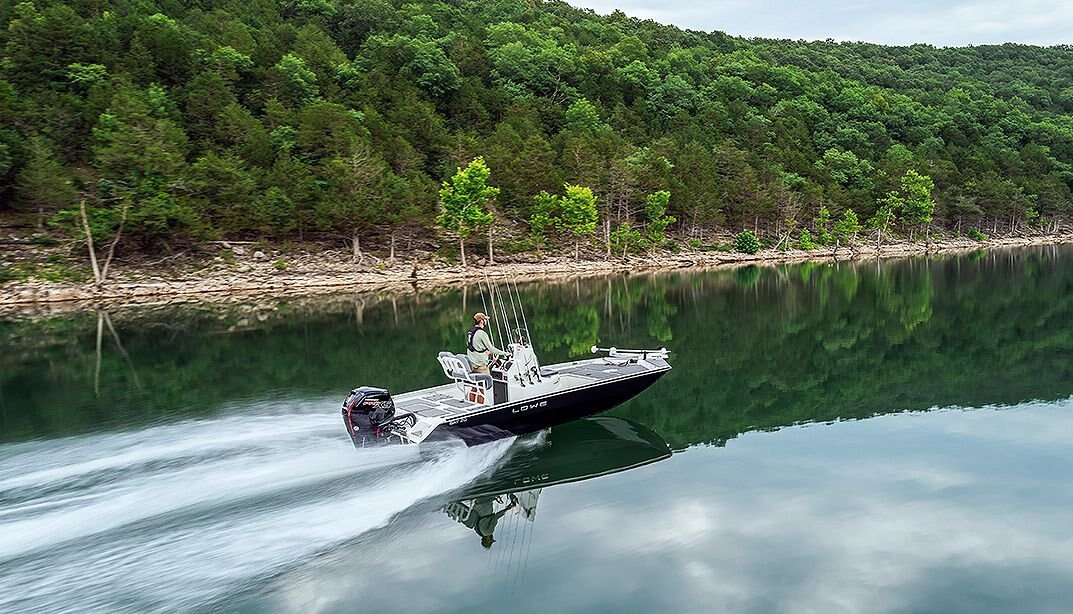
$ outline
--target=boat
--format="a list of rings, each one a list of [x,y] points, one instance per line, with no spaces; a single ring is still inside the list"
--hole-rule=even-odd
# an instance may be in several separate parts
[[[464,487],[442,510],[450,518],[477,533],[483,546],[488,549],[496,540],[494,534],[498,529],[517,532],[519,522],[531,523],[535,521],[538,501],[550,487],[609,475],[652,464],[670,457],[672,453],[668,445],[658,434],[633,421],[611,416],[595,416],[553,428],[541,440],[521,439],[513,443],[502,461],[489,472]]]
[[[476,373],[466,355],[441,351],[437,358],[448,383],[394,395],[385,388],[366,386],[351,389],[341,407],[344,426],[356,447],[397,443],[411,444],[455,438],[470,445],[533,432],[607,411],[646,390],[671,369],[667,348],[651,349],[590,348],[595,357],[545,366],[541,365],[530,339],[526,318],[516,288],[508,286],[509,309],[499,287],[489,284],[489,292],[499,339],[506,340],[509,357],[492,362],[489,374]]]

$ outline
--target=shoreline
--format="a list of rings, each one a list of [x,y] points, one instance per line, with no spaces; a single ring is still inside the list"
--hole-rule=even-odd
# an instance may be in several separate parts
[[[811,250],[762,250],[755,254],[728,252],[697,252],[576,261],[568,257],[550,257],[540,260],[505,255],[500,262],[467,267],[430,263],[397,263],[393,266],[357,267],[342,250],[327,250],[318,254],[286,254],[274,261],[260,251],[247,258],[244,248],[223,243],[224,248],[243,260],[225,261],[218,256],[203,270],[171,271],[171,276],[157,271],[143,280],[137,272],[96,289],[93,284],[43,281],[13,281],[0,284],[0,317],[29,312],[65,312],[113,306],[157,306],[170,304],[232,302],[257,299],[382,292],[419,286],[425,289],[456,286],[479,280],[510,279],[528,281],[548,281],[631,272],[651,272],[681,269],[717,269],[751,265],[768,266],[812,261],[816,262],[895,258],[1004,248],[1073,243],[1073,233],[1055,235],[995,238],[981,241],[965,238],[935,240],[927,245],[922,243],[890,242],[877,249],[874,244]]]

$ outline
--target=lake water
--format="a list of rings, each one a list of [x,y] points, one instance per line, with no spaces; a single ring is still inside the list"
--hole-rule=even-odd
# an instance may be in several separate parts
[[[450,445],[354,450],[344,432],[337,408],[348,389],[366,383],[400,391],[442,383],[436,352],[461,351],[470,313],[483,309],[477,288],[238,305],[90,312],[42,321],[0,321],[0,612],[621,612],[1066,612],[1073,596],[1073,248],[1049,247],[897,261],[820,264],[591,279],[520,287],[536,346],[546,364],[584,354],[592,344],[671,348],[673,370],[645,394],[605,415],[521,438],[470,448]]]

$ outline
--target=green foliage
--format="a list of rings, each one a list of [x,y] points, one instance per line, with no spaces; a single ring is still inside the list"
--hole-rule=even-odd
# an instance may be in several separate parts
[[[619,253],[624,257],[629,253],[637,253],[642,251],[647,247],[648,243],[644,236],[628,222],[624,222],[610,233],[610,242],[613,252]]]
[[[108,73],[105,66],[98,64],[84,64],[75,62],[69,65],[67,69],[67,76],[71,83],[82,89],[88,90],[91,87],[103,83],[107,79]]]
[[[935,208],[935,203],[931,196],[934,188],[934,183],[930,177],[918,173],[911,169],[906,172],[901,181],[904,203],[902,207],[902,219],[908,224],[930,224]]]
[[[457,67],[447,56],[437,42],[422,36],[415,38],[403,35],[387,36],[374,36],[365,44],[365,55],[374,61],[391,67],[433,97],[440,97],[459,88],[461,84],[461,77]]]
[[[830,212],[826,206],[821,206],[814,223],[816,234],[819,244],[824,245],[828,245],[833,242],[834,236],[831,231],[831,217]]]
[[[866,160],[861,160],[853,151],[843,151],[832,148],[825,151],[822,158],[816,162],[817,169],[828,174],[833,182],[843,187],[869,189],[873,188],[872,177],[874,170],[871,164]]]
[[[809,250],[817,249],[819,246],[813,239],[811,234],[807,228],[801,230],[798,242],[800,249]]]
[[[541,249],[554,229],[581,241],[592,234],[581,224],[578,233],[533,208],[534,196],[565,184],[588,187],[598,198],[598,220],[616,228],[628,220],[655,246],[675,219],[687,228],[775,226],[788,220],[787,203],[800,203],[802,212],[854,212],[889,233],[895,215],[912,232],[936,219],[976,224],[1061,222],[1073,214],[1073,84],[1066,49],[1008,45],[950,49],[756,40],[696,33],[615,15],[603,17],[560,3],[472,3],[303,0],[257,4],[121,3],[106,0],[91,7],[63,2],[7,3],[0,14],[0,209],[39,210],[66,220],[76,192],[100,210],[130,207],[129,234],[145,248],[209,236],[257,234],[282,237],[316,228],[335,235],[366,227],[433,229],[439,181],[480,154],[497,173],[497,217],[528,223]],[[828,215],[809,228],[819,244],[853,235]],[[673,192],[658,215],[648,211],[650,195]],[[891,191],[901,199],[877,217]]]
[[[970,228],[967,233],[969,237],[979,242],[987,241],[987,236],[979,230],[975,228]]]
[[[591,133],[603,129],[608,127],[601,122],[598,110],[590,101],[584,98],[580,98],[569,106],[565,112],[564,123],[566,128],[574,131]]]
[[[307,68],[306,63],[303,59],[289,52],[281,58],[274,68],[278,72],[280,80],[279,84],[281,97],[289,101],[296,106],[300,106],[312,101],[318,97],[317,77],[315,73]]]
[[[739,252],[749,254],[755,254],[762,248],[759,239],[750,230],[744,230],[735,236],[734,245],[734,249]]]
[[[896,212],[901,211],[904,207],[904,200],[897,192],[891,191],[885,197],[877,201],[878,207],[875,214],[866,225],[869,229],[876,230],[880,235],[887,233],[898,217]]]
[[[598,213],[596,203],[596,198],[591,188],[583,186],[567,184],[565,188],[566,194],[562,198],[560,204],[559,227],[573,235],[575,239],[575,255],[577,256],[578,245],[582,237],[590,236],[595,232],[598,220]]]
[[[457,235],[463,239],[467,238],[474,229],[490,224],[493,220],[493,215],[487,211],[488,203],[498,195],[499,189],[486,184],[492,173],[480,156],[469,163],[465,169],[459,168],[449,181],[445,181],[439,193],[442,210],[437,221],[447,231]]]
[[[834,224],[833,234],[840,243],[845,243],[853,240],[862,228],[858,220],[856,213],[851,209],[846,209],[841,218]]]
[[[77,197],[69,171],[57,159],[52,146],[44,137],[33,137],[28,142],[29,159],[16,177],[17,201],[25,208],[46,211],[50,213],[73,204]]]
[[[546,245],[549,230],[553,230],[559,223],[560,202],[559,198],[544,191],[542,191],[533,198],[535,202],[529,217],[530,235],[534,245],[539,252]]]
[[[499,193],[499,189],[488,185],[491,172],[482,157],[477,157],[468,164],[466,168],[459,168],[450,180],[444,182],[439,192],[441,211],[437,221],[443,229],[459,238],[460,254],[465,265],[464,241],[474,230],[491,224],[494,218],[493,214],[488,210],[490,203]]]
[[[664,243],[664,230],[677,219],[673,216],[666,215],[667,208],[671,195],[669,191],[660,191],[649,195],[646,199],[645,215],[647,222],[647,238],[650,243],[658,245]]]

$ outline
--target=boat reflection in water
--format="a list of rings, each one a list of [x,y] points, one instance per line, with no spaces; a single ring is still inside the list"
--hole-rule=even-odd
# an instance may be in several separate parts
[[[561,484],[575,482],[616,473],[656,462],[671,457],[670,447],[658,434],[635,422],[611,416],[597,416],[569,423],[516,442],[496,467],[464,488],[459,498],[442,509],[452,519],[476,532],[483,547],[490,548],[496,540],[494,536],[497,525],[505,517],[535,522],[537,503],[544,489]]]

